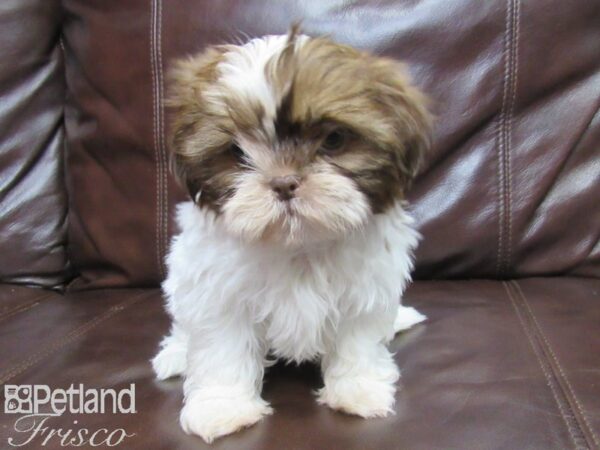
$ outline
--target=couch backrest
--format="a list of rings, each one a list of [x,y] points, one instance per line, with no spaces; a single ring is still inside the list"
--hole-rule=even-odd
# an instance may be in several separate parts
[[[65,91],[63,58],[59,43],[61,18],[60,0],[1,0],[0,5],[0,282],[32,284],[47,287],[60,287],[69,277],[66,249],[67,231],[67,198],[64,179],[64,136],[63,115]]]
[[[600,114],[600,4],[595,0],[557,0],[357,1],[327,0],[316,2],[245,0],[232,1],[167,0],[64,0],[63,38],[66,58],[67,102],[65,114],[69,195],[69,247],[72,263],[80,274],[73,287],[156,285],[164,274],[162,262],[173,230],[172,205],[185,197],[168,174],[166,130],[168,120],[164,109],[165,75],[173,58],[196,52],[211,44],[227,42],[240,37],[285,33],[291,22],[301,19],[304,32],[311,35],[329,34],[341,42],[406,61],[417,84],[432,98],[437,121],[434,145],[410,196],[424,240],[417,254],[416,278],[501,277],[568,274],[588,276],[600,276]]]

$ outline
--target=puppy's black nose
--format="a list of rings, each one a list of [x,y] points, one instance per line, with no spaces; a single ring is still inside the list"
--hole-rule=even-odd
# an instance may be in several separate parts
[[[300,183],[300,178],[295,175],[289,175],[285,176],[274,177],[269,184],[272,189],[277,195],[279,199],[285,201],[289,200],[295,196],[295,192],[298,188]]]

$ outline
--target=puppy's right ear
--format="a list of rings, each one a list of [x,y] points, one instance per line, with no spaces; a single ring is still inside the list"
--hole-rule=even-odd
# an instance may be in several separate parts
[[[373,86],[377,102],[385,108],[393,121],[398,135],[395,146],[396,163],[398,167],[398,171],[404,190],[408,187],[415,177],[426,152],[430,147],[431,143],[432,125],[433,118],[428,109],[429,102],[426,96],[412,84],[405,66],[397,61],[387,58],[379,57],[371,60],[371,66],[374,79]]]
[[[176,61],[169,73],[167,98],[165,103],[170,110],[172,119],[169,132],[170,154],[170,164],[172,172],[181,186],[187,188],[191,198],[195,199],[197,194],[202,188],[199,178],[196,173],[199,153],[203,146],[202,131],[221,112],[215,110],[213,103],[206,98],[206,94],[218,77],[217,68],[227,50],[227,46],[215,46],[207,48],[203,53]]]

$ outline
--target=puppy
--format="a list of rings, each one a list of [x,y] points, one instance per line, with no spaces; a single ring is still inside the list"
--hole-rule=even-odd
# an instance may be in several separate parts
[[[310,38],[293,30],[288,34],[254,39],[245,44],[210,47],[201,54],[178,62],[172,73],[170,104],[174,111],[172,143],[174,171],[193,199],[177,206],[177,219],[181,232],[173,238],[167,259],[168,275],[162,286],[173,325],[152,362],[158,379],[184,375],[184,404],[179,421],[186,432],[197,434],[207,442],[253,424],[273,411],[261,395],[262,376],[274,357],[294,362],[320,360],[325,385],[317,392],[317,401],[334,409],[368,418],[392,414],[398,369],[386,345],[396,332],[425,319],[416,310],[398,305],[409,279],[419,235],[405,204],[405,193],[429,144],[430,120],[424,96],[410,83],[403,66],[393,60],[372,56],[325,38]]]

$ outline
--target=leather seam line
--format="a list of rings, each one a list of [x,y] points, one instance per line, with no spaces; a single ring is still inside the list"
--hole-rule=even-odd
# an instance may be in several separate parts
[[[163,175],[163,207],[162,242],[161,273],[164,279],[165,273],[165,268],[164,261],[168,244],[168,195],[169,191],[168,180],[168,161],[167,148],[165,140],[164,107],[164,87],[163,66],[162,43],[163,4],[163,0],[158,0],[159,11],[158,22],[158,56],[159,82],[160,96],[159,94],[160,106],[159,111],[160,125],[159,134],[160,138]]]
[[[513,208],[512,175],[512,127],[514,116],[517,92],[518,72],[518,57],[520,33],[520,0],[514,0],[512,24],[513,36],[511,74],[511,95],[508,107],[508,113],[506,131],[506,173],[507,209],[506,220],[507,236],[505,252],[504,273],[507,274],[510,270],[512,258],[512,242],[513,238],[512,234],[513,230],[512,218]]]
[[[40,304],[40,301],[35,301],[30,303],[29,303],[16,308],[11,309],[0,315],[0,322],[2,322],[7,319],[18,314],[23,313],[32,309]]]
[[[1,313],[0,314],[0,322],[7,318],[22,312],[24,312],[40,304],[44,300],[52,296],[51,293],[44,293],[44,294],[34,297],[34,299],[24,304],[19,305],[12,308],[8,308]]]
[[[163,66],[162,43],[163,0],[158,0],[157,33],[157,40],[156,44],[158,52],[157,56],[158,76],[158,100],[159,106],[158,110],[159,126],[158,130],[160,157],[161,157],[162,179],[162,229],[160,271],[164,279],[165,271],[164,261],[167,247],[168,227],[168,210],[169,188],[167,176],[168,176],[168,165],[169,165],[165,141],[164,104],[164,87]]]
[[[164,219],[163,214],[164,194],[163,155],[161,131],[161,111],[162,105],[161,101],[160,78],[158,66],[159,66],[158,21],[158,4],[160,0],[150,0],[151,6],[150,10],[151,14],[150,25],[150,49],[152,81],[153,121],[153,140],[156,175],[156,196],[155,200],[156,214],[155,240],[156,250],[156,261],[157,269],[161,277],[164,277],[163,256],[163,237]]]
[[[500,112],[497,123],[496,136],[497,147],[498,207],[498,232],[496,262],[496,272],[499,277],[506,274],[510,266],[512,241],[512,189],[511,158],[510,150],[512,138],[512,120],[516,99],[519,29],[519,22],[520,0],[507,0],[506,5],[505,31],[502,40],[504,69],[502,87],[502,100]]]
[[[517,292],[522,299],[527,310],[532,319],[532,321],[537,332],[545,345],[546,352],[550,355],[551,359],[554,363],[558,372],[557,379],[565,382],[562,388],[568,401],[572,398],[571,409],[575,409],[578,411],[585,424],[586,427],[581,427],[582,429],[587,428],[592,439],[595,445],[600,449],[600,444],[598,439],[579,400],[554,351],[548,340],[521,287],[518,282],[512,280],[512,284],[514,285]],[[573,408],[573,402],[575,407]]]
[[[502,282],[516,315],[535,355],[548,386],[557,405],[558,409],[576,450],[589,450],[589,446],[578,421],[572,410],[564,393],[561,388],[556,375],[543,351],[539,336],[537,336],[533,327],[529,326],[525,318],[526,312],[523,307],[520,307],[515,297],[511,291],[511,285],[507,282]]]
[[[3,372],[0,376],[0,385],[4,384],[8,381],[15,377],[50,355],[76,340],[99,325],[138,301],[144,296],[140,294],[132,299],[129,299],[111,307],[106,311],[98,315],[80,326],[69,332],[63,337],[56,340],[41,350],[35,353],[17,365]]]
[[[150,49],[151,65],[152,87],[153,121],[153,137],[154,153],[156,176],[156,193],[155,204],[157,215],[157,219],[155,227],[156,262],[157,268],[160,273],[160,259],[161,255],[160,248],[160,216],[161,212],[160,203],[161,178],[159,174],[159,163],[157,129],[158,131],[157,120],[157,100],[156,87],[157,83],[156,79],[155,47],[155,29],[154,24],[155,18],[155,0],[150,0]]]
[[[503,243],[503,229],[502,225],[504,220],[504,174],[502,161],[503,143],[503,127],[505,110],[506,96],[506,46],[508,25],[505,25],[505,31],[503,37],[503,51],[504,73],[502,84],[502,100],[500,112],[497,122],[496,138],[497,166],[498,190],[497,194],[498,208],[498,233],[497,244],[496,267],[496,275],[500,274]]]

